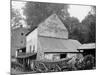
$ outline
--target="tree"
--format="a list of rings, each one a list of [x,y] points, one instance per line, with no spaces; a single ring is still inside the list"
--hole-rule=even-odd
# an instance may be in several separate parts
[[[26,15],[26,20],[27,24],[31,26],[31,28],[35,27],[41,22],[51,15],[51,14],[56,13],[58,16],[61,15],[62,11],[61,11],[64,7],[66,5],[61,4],[50,3],[46,3],[34,2],[27,2],[24,10],[24,14]],[[66,6],[66,7],[67,7],[68,6]]]
[[[75,39],[80,41],[80,36],[81,38],[80,34],[81,36],[80,31],[80,29],[81,25],[78,19],[74,17],[69,17],[67,16],[65,20],[62,20],[62,21],[67,29],[68,29],[69,35],[70,40],[71,39]]]
[[[65,21],[66,22],[64,22],[66,27],[68,28],[69,32],[69,38],[78,40],[82,43],[88,43],[95,42],[96,38],[96,15],[95,11],[96,13],[95,7],[92,7],[92,11],[90,11],[83,21],[81,23],[75,18],[68,17]]]
[[[84,37],[89,39],[85,41],[87,42],[91,42],[89,43],[94,42],[95,42],[96,38],[96,16],[95,16],[91,14],[90,14],[82,21],[82,25],[86,28],[84,30],[86,31],[87,35],[87,37]]]
[[[22,20],[22,18],[19,12],[19,10],[15,9],[12,8],[11,11],[11,27],[15,26],[19,24],[20,24],[20,20]]]
[[[25,6],[24,13],[24,14],[26,17],[26,21],[29,26],[30,24],[30,26],[32,29],[38,26],[40,22],[41,23],[43,21],[52,14],[55,13],[58,15],[58,16],[62,21],[67,29],[69,33],[69,37],[70,39],[74,39],[78,40],[82,43],[88,43],[95,42],[95,36],[96,38],[95,34],[96,28],[95,30],[96,26],[96,8],[95,6],[91,6],[92,9],[81,23],[80,23],[78,19],[74,17],[70,17],[70,16],[67,9],[69,8],[69,6],[64,4],[47,3],[33,2],[27,2]]]
[[[46,5],[41,3],[39,3],[27,2],[24,10],[24,14],[26,15],[26,20],[28,25],[38,26],[36,25],[41,22],[42,19],[43,21],[43,17],[44,19],[46,15],[47,17],[46,10],[45,12],[46,8],[45,10]]]

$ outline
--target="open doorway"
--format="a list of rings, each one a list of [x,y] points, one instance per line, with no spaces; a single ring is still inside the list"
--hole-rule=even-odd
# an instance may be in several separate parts
[[[63,53],[64,54],[60,54],[60,59],[65,58],[66,58],[67,54]]]

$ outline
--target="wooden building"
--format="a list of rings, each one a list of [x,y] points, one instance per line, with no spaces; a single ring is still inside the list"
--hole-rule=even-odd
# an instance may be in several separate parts
[[[40,61],[56,61],[56,60],[58,61],[62,59],[63,61],[63,59],[76,57],[79,52],[77,49],[80,45],[81,47],[81,43],[79,41],[72,39],[68,39],[68,31],[64,25],[56,14],[53,14],[41,23],[39,24],[37,28],[36,28],[32,31],[26,34],[26,51],[25,53],[23,49],[19,49],[17,50],[17,54],[16,58],[19,60],[17,61],[25,65],[26,66],[32,67],[34,66],[30,66],[34,63],[32,62],[33,60]]]
[[[41,23],[39,24],[37,28],[36,28],[32,31],[26,34],[26,54],[37,54],[36,56],[36,60],[46,60],[44,59],[49,60],[56,60],[68,57],[72,57],[73,56],[77,53],[80,53],[77,50],[77,48],[81,45],[80,42],[76,41],[78,40],[68,39],[68,31],[64,25],[56,14],[53,14]]]
[[[95,57],[96,55],[96,44],[94,43],[88,43],[86,44],[82,44],[78,49],[79,52],[83,52],[81,53],[85,56],[86,55],[91,55]]]
[[[16,56],[16,51],[21,48],[23,48],[25,51],[26,43],[26,35],[25,37],[26,33],[30,32],[29,31],[26,27],[25,29],[21,24],[20,26],[15,28],[11,29],[11,56],[14,57]]]

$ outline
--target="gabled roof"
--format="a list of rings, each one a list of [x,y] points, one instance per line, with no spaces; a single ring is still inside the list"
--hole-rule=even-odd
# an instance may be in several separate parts
[[[86,44],[82,44],[78,49],[95,49],[96,47],[95,43],[90,43]]]
[[[65,26],[61,21],[57,15],[56,14],[52,14],[51,16],[47,18],[44,22],[40,23],[38,29],[38,34],[42,36],[56,37],[59,38],[68,38],[68,32]]]
[[[40,36],[42,37],[38,37],[40,44],[41,48],[42,46],[43,52],[78,52],[77,49],[81,44],[81,43],[76,40],[68,39],[63,39],[50,37],[46,37]]]
[[[37,28],[37,26],[36,26],[26,34],[26,36],[30,34],[31,32]]]
[[[38,35],[43,36],[55,37],[60,38],[68,38],[68,32],[65,26],[61,21],[57,15],[56,14],[52,14],[52,15],[38,25],[38,27],[36,27],[28,33],[27,32],[26,36],[29,34],[36,28],[38,29]]]

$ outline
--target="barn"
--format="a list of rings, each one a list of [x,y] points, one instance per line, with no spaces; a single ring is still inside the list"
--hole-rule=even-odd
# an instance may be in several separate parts
[[[64,58],[75,56],[75,54],[80,53],[77,50],[77,48],[82,44],[79,41],[71,39],[68,39],[68,31],[64,25],[56,14],[53,14],[41,23],[39,24],[37,28],[36,28],[32,31],[27,34],[26,35],[26,55],[28,52],[28,54],[30,53],[37,54],[36,59],[37,60],[53,60],[51,61],[55,60],[58,60]]]
[[[77,50],[82,44],[78,41],[73,39],[69,39],[68,36],[68,31],[66,27],[64,25],[60,19],[56,14],[53,14],[50,16],[45,20],[38,25],[39,26],[33,29],[33,30],[29,32],[25,35],[26,39],[25,42],[26,40],[26,49],[21,48],[17,49],[16,54],[16,58],[18,62],[22,64],[26,67],[30,67],[31,69],[35,69],[32,67],[35,67],[34,64],[37,65],[34,63],[39,61],[40,63],[43,62],[47,62],[45,61],[50,62],[48,61],[53,62],[72,59],[68,62],[70,62],[70,61],[74,63],[75,59],[82,53]],[[39,65],[39,63],[36,64]]]

